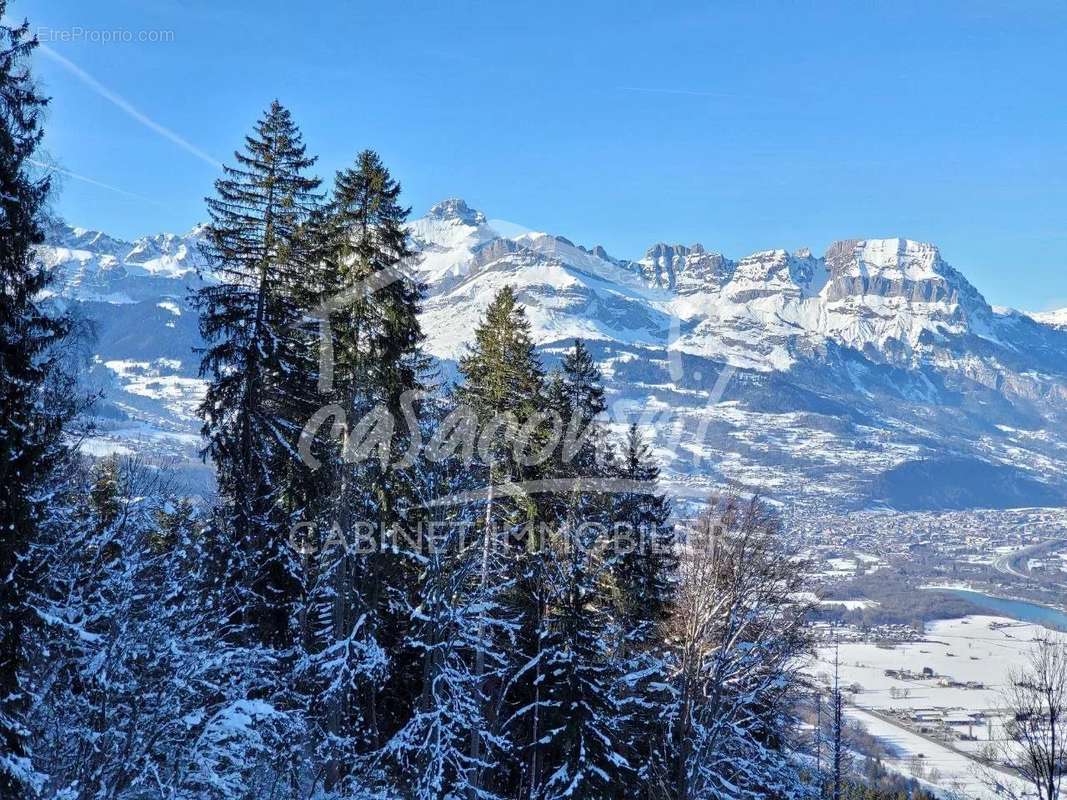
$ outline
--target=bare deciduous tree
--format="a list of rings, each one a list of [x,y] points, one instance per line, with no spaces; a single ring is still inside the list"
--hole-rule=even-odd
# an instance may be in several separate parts
[[[1058,800],[1063,797],[1064,779],[1067,774],[1067,638],[1055,637],[1038,642],[1025,667],[1011,672],[1003,695],[1006,736],[1000,747],[1000,760],[1016,772],[1036,790],[1039,800]]]
[[[804,566],[785,545],[776,518],[760,502],[729,497],[713,499],[708,508],[686,531],[680,554],[680,585],[669,636],[674,655],[676,701],[670,715],[674,752],[673,796],[683,800],[724,797],[755,797],[790,785],[790,759],[784,756],[791,748],[791,714],[803,685],[799,672],[802,657],[810,648],[809,632],[802,620],[807,607],[796,600],[803,595]]]

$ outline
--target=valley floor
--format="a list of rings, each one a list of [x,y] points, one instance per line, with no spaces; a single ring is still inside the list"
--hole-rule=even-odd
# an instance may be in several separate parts
[[[820,648],[810,671],[824,684],[832,678],[836,653],[841,685],[848,690],[848,716],[877,738],[889,754],[885,765],[904,774],[920,778],[941,792],[981,800],[1000,796],[990,788],[990,777],[1021,788],[1020,781],[983,763],[980,754],[1001,736],[1000,693],[1011,669],[1020,667],[1036,640],[1056,633],[1044,627],[995,616],[971,616],[928,623],[920,641],[894,644],[852,641]]]

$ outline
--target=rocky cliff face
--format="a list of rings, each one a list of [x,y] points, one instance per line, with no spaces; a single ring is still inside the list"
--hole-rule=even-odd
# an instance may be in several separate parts
[[[735,264],[720,254],[706,251],[702,245],[696,244],[689,247],[659,243],[650,248],[644,258],[634,264],[638,272],[653,286],[685,294],[721,289],[734,273]]]
[[[878,496],[882,475],[916,461],[969,460],[1017,473],[1020,486],[1041,486],[1035,497],[1061,496],[1067,468],[1067,335],[1059,318],[994,309],[933,245],[903,239],[841,240],[819,258],[806,251],[767,250],[734,260],[698,245],[656,244],[640,260],[628,261],[549,233],[500,234],[482,213],[456,198],[438,204],[411,225],[418,274],[428,287],[423,323],[429,349],[448,378],[492,296],[507,283],[517,288],[544,356],[551,366],[576,336],[585,339],[603,366],[616,427],[634,419],[649,427],[676,493],[697,496],[725,483],[790,501],[842,508],[896,501]],[[201,231],[122,242],[101,233],[58,226],[40,255],[58,274],[57,292],[99,322],[98,354],[90,373],[109,391],[98,448],[136,448],[139,436],[186,459],[195,450],[196,334],[195,315],[183,299],[199,282]],[[938,497],[948,492],[981,506],[977,487],[939,487]]]

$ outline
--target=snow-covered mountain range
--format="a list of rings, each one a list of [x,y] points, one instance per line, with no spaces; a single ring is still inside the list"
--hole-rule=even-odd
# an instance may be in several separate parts
[[[437,204],[410,226],[421,277],[429,289],[423,319],[428,348],[448,377],[491,297],[507,283],[517,288],[546,361],[552,364],[577,336],[587,341],[603,368],[616,426],[634,418],[649,427],[675,492],[697,498],[714,486],[731,485],[808,507],[953,508],[1067,504],[1067,312],[1032,315],[993,307],[932,245],[904,239],[838,240],[820,257],[806,251],[765,250],[736,260],[701,245],[654,244],[640,260],[615,259],[600,246],[584,247],[559,236],[495,224],[457,198]],[[192,464],[198,444],[194,409],[203,385],[196,376],[197,321],[185,298],[201,282],[200,228],[182,236],[163,234],[125,243],[98,232],[56,225],[41,250],[42,259],[58,271],[57,295],[80,306],[99,328],[89,378],[103,388],[98,435],[85,444],[89,450],[151,450]]]

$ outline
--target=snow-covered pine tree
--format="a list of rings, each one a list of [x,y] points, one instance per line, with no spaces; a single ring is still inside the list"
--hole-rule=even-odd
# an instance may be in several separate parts
[[[510,742],[495,731],[488,687],[499,686],[506,677],[517,629],[506,601],[513,585],[497,581],[482,582],[482,524],[476,504],[448,502],[451,495],[480,488],[463,458],[456,456],[440,462],[422,465],[420,490],[431,510],[423,530],[422,546],[410,555],[421,567],[411,610],[412,623],[405,647],[418,655],[418,694],[409,720],[384,748],[399,785],[408,797],[424,800],[510,797],[513,792],[491,790],[492,781],[481,776],[496,776],[512,755]],[[507,551],[493,547],[486,570],[495,576],[507,575]],[[475,669],[479,652],[481,656],[481,674]],[[476,757],[470,742],[479,739]],[[444,417],[447,406],[437,416],[438,423]]]
[[[207,574],[206,550],[199,510],[186,499],[173,496],[163,472],[140,463],[113,458],[74,469],[66,478],[43,540],[36,542],[30,558],[45,576],[32,601],[44,624],[35,638],[35,702],[29,719],[41,771],[47,774],[43,793],[49,797],[108,797],[124,800],[149,797],[210,798],[281,797],[288,765],[299,763],[292,748],[303,740],[300,716],[274,707],[259,696],[274,667],[270,649],[233,644],[225,633],[226,616]]]
[[[833,683],[831,687],[830,698],[830,778],[832,800],[841,800],[849,765],[845,730],[844,707],[844,695],[840,680],[840,646],[835,642]]]
[[[538,496],[539,515],[543,525],[537,548],[526,558],[522,578],[524,608],[524,652],[529,660],[523,670],[524,680],[514,683],[511,700],[518,710],[510,720],[510,732],[524,754],[524,790],[529,797],[543,788],[546,777],[546,725],[552,715],[545,671],[549,654],[549,620],[552,571],[559,572],[558,554],[566,551],[562,542],[544,534],[553,529],[559,532],[579,520],[606,530],[606,497],[595,484],[607,475],[606,462],[608,455],[604,429],[599,419],[606,407],[599,371],[584,343],[577,339],[558,367],[547,378],[543,392],[545,409],[551,414],[551,452],[540,466],[541,477],[556,482],[554,489]]]
[[[613,633],[606,581],[608,574],[595,538],[573,519],[563,524],[546,550],[543,572],[546,588],[546,607],[539,662],[540,670],[536,709],[540,715],[538,738],[534,743],[540,781],[531,787],[531,796],[545,800],[578,797],[601,800],[623,796],[625,788],[634,785],[635,772],[626,755],[622,713],[612,692],[619,679],[619,663],[612,659]]]
[[[552,471],[559,477],[572,477],[578,480],[572,495],[580,495],[581,479],[598,479],[610,475],[610,461],[612,456],[601,417],[607,409],[601,374],[586,345],[578,338],[563,358],[557,380],[553,381],[549,395],[549,403],[560,416],[563,427],[560,449]]]
[[[496,682],[486,677],[486,654],[480,647],[475,653],[474,669],[493,708],[500,708],[505,719],[516,709],[530,702],[525,690],[536,675],[530,671],[540,631],[537,567],[540,540],[537,524],[542,512],[535,497],[525,492],[521,484],[543,475],[543,467],[533,455],[543,443],[543,369],[532,340],[530,323],[511,286],[504,286],[493,299],[474,335],[474,341],[459,364],[464,380],[455,392],[459,404],[470,416],[478,437],[471,474],[487,494],[480,508],[481,560],[479,571],[479,591],[490,594],[502,584],[514,585],[507,603],[522,629],[519,647],[509,653],[511,670],[506,681]],[[489,781],[501,786],[518,786],[523,779],[517,771],[498,771]],[[471,755],[476,761],[482,758],[480,738],[472,736]],[[481,640],[492,622],[488,618],[479,622]],[[497,487],[520,485],[504,493]],[[493,558],[494,548],[507,557]],[[494,726],[500,721],[494,715],[489,722]],[[512,763],[514,770],[522,770],[522,764]],[[498,572],[492,568],[497,563],[504,568]],[[525,676],[524,681],[516,680],[516,674]]]
[[[26,667],[25,635],[35,620],[26,601],[35,577],[26,570],[26,552],[38,534],[47,505],[46,483],[65,454],[61,439],[63,428],[73,413],[69,381],[59,369],[56,347],[70,332],[69,320],[49,313],[41,296],[51,276],[35,257],[34,247],[43,241],[42,225],[50,184],[47,177],[36,178],[31,174],[34,156],[42,138],[41,116],[47,100],[36,90],[27,62],[37,44],[27,22],[12,26],[0,21],[0,796],[18,798],[28,794],[37,783],[23,719],[29,699],[19,676]],[[0,0],[0,20],[4,19],[7,1]]]
[[[546,468],[546,476],[560,482],[544,504],[554,530],[535,565],[533,595],[538,601],[538,628],[528,704],[515,715],[526,723],[531,797],[614,797],[635,776],[623,751],[623,721],[612,693],[620,675],[612,650],[616,638],[611,612],[610,573],[604,558],[611,517],[611,497],[602,482],[613,474],[612,455],[601,418],[606,406],[600,373],[586,346],[578,339],[562,361],[561,368],[550,376],[546,393],[547,406],[558,416],[562,437]]]
[[[321,520],[355,548],[332,547],[320,555],[314,571],[309,647],[312,684],[331,687],[322,697],[323,724],[337,756],[329,758],[326,782],[331,787],[355,755],[375,749],[402,724],[411,703],[410,686],[404,666],[391,664],[403,648],[408,600],[414,575],[410,562],[382,545],[382,533],[397,525],[409,529],[417,523],[413,502],[417,479],[414,460],[406,457],[418,426],[429,369],[418,319],[423,288],[404,269],[411,254],[406,227],[407,209],[399,204],[400,188],[374,151],[360,152],[355,165],[338,173],[330,202],[318,227],[320,255],[318,309],[329,317],[328,342],[323,342],[330,379],[321,385],[322,401],[343,409],[342,442],[324,445],[328,454],[323,472],[327,486]]]
[[[671,704],[670,665],[664,641],[677,583],[678,561],[670,501],[658,491],[659,469],[637,426],[630,425],[615,475],[624,482],[613,496],[612,527],[609,562],[613,580],[613,613],[617,635],[614,657],[621,663],[620,678],[615,689],[616,700],[625,714],[627,747],[638,773],[639,797],[660,798],[669,784],[669,731],[660,712]]]
[[[660,471],[638,427],[631,424],[615,474],[625,483],[613,497],[612,521],[619,535],[612,538],[628,537],[612,558],[612,571],[617,590],[618,614],[633,648],[642,649],[662,639],[662,626],[669,616],[677,580],[678,559],[669,498],[657,491]]]
[[[597,525],[602,539],[606,539],[610,523],[610,496],[602,482],[613,476],[613,454],[602,419],[606,404],[600,371],[584,343],[576,339],[572,347],[565,355],[559,368],[550,375],[545,390],[546,404],[560,425],[559,444],[543,467],[547,474],[559,483],[556,491],[545,497],[546,512],[556,521],[572,522],[578,520],[587,525]]]
[[[309,156],[289,112],[275,101],[256,125],[235,162],[215,184],[216,196],[207,200],[210,218],[204,254],[219,283],[203,287],[194,298],[200,312],[200,331],[207,344],[200,371],[211,379],[200,410],[208,443],[205,452],[215,464],[219,490],[225,504],[224,529],[216,532],[224,575],[231,585],[234,618],[244,622],[255,640],[282,646],[290,641],[291,610],[300,592],[298,569],[287,541],[291,522],[306,514],[308,474],[295,451],[299,433],[314,408],[316,379],[308,337],[306,307],[315,248],[307,230],[320,198],[315,192],[320,180],[306,176],[315,159]]]

